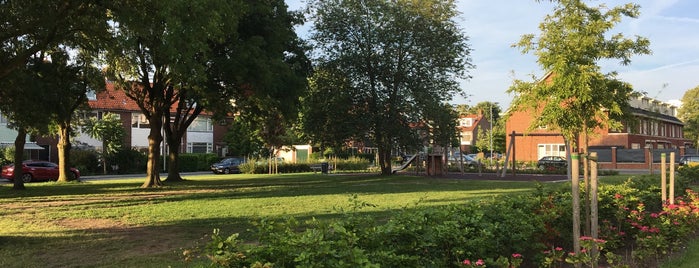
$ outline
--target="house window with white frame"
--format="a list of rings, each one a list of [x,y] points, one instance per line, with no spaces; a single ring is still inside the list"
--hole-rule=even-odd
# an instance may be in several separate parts
[[[540,158],[546,156],[557,156],[566,157],[566,149],[564,144],[539,144],[538,147],[538,157]]]
[[[201,118],[197,117],[191,124],[188,128],[188,131],[195,132],[213,132],[213,124],[211,118]]]
[[[188,142],[187,145],[187,153],[212,153],[213,149],[213,144],[209,142]]]
[[[472,118],[462,118],[460,121],[460,126],[465,127],[471,127],[473,125],[473,121]]]
[[[131,122],[132,124],[132,128],[146,128],[144,129],[150,128],[150,124],[149,121],[144,114],[138,113],[132,113],[132,118]]]

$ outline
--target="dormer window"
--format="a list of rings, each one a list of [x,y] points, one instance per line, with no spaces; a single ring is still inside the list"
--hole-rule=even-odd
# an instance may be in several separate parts
[[[465,127],[471,127],[473,124],[473,119],[471,118],[462,118],[460,121],[460,126]]]

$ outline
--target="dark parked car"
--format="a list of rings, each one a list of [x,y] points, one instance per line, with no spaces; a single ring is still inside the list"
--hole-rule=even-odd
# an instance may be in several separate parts
[[[212,170],[214,174],[224,174],[239,173],[241,172],[239,166],[241,164],[245,163],[245,160],[242,158],[225,158],[219,162],[211,165],[211,170]]]
[[[680,158],[679,163],[680,166],[698,166],[699,164],[699,155],[685,155]]]
[[[22,163],[22,181],[26,183],[33,181],[46,180],[57,180],[59,176],[59,168],[57,164],[46,161],[39,161],[29,160]],[[1,176],[6,179],[10,180],[14,180],[14,172],[15,168],[13,164],[3,166]],[[75,180],[80,177],[80,171],[74,168],[70,168],[69,176],[73,177],[69,179]]]
[[[546,170],[559,169],[566,168],[567,166],[567,161],[565,158],[558,156],[545,156],[538,160],[537,165],[537,167],[541,170]]]

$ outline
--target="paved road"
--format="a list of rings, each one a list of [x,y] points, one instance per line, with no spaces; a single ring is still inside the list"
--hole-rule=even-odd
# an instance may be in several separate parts
[[[81,176],[79,181],[85,181],[85,182],[89,181],[108,180],[120,179],[131,178],[145,178],[146,174],[111,174],[107,175],[99,175]],[[182,172],[181,174],[182,176],[193,175],[211,174],[211,171],[202,171],[200,172]],[[0,177],[0,185],[7,184],[11,184],[11,181]],[[167,178],[167,173],[161,173],[161,178]]]

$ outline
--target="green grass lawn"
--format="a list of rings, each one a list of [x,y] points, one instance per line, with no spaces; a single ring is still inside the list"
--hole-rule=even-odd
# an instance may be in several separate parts
[[[240,233],[243,238],[255,240],[249,231],[252,221],[262,218],[282,218],[292,216],[301,220],[316,218],[324,219],[335,217],[343,210],[350,209],[353,195],[358,200],[375,205],[361,210],[380,219],[385,218],[390,212],[406,208],[445,205],[532,191],[537,185],[532,182],[483,181],[465,179],[446,179],[408,176],[346,175],[307,174],[285,175],[204,175],[188,176],[185,182],[168,184],[164,187],[155,189],[140,189],[142,178],[64,184],[48,183],[30,183],[25,191],[14,191],[9,184],[0,188],[0,267],[188,267],[194,265],[182,262],[182,251],[208,242],[206,237],[215,228],[220,228],[223,234]],[[562,187],[560,183],[547,183],[545,187]],[[616,183],[622,178],[608,179]]]

